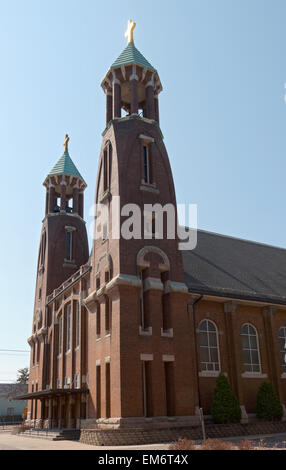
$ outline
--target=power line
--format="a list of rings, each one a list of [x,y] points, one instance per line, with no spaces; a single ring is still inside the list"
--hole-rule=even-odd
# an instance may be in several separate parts
[[[0,352],[13,352],[26,353],[30,353],[30,351],[24,350],[8,349],[0,349]]]
[[[4,374],[5,377],[5,374],[13,374],[16,372],[14,371],[3,371],[5,372],[0,372],[0,376],[2,374]]]
[[[23,358],[26,357],[27,359],[27,354],[21,353],[0,353],[0,357],[7,356],[14,356]]]
[[[0,353],[0,357],[14,356],[15,357],[22,358],[22,360],[28,360],[27,359],[27,355],[23,354],[11,353]],[[26,359],[25,358],[26,356]]]
[[[0,380],[0,383],[14,383],[16,382],[12,379],[9,379],[5,380]]]

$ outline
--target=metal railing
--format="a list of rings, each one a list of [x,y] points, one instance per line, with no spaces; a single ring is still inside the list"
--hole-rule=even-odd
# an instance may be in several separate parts
[[[23,423],[22,418],[20,421],[19,418],[11,420],[12,421],[7,421],[7,420],[0,417],[0,429],[3,430],[7,430],[8,427],[19,425]]]
[[[63,293],[69,286],[70,288],[72,284],[78,280],[92,268],[89,264],[85,264],[75,273],[71,276],[63,283],[56,289],[47,298],[47,303],[49,303],[55,298],[59,295]]]

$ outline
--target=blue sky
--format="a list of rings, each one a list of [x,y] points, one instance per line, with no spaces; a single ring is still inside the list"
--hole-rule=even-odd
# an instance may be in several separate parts
[[[198,226],[203,229],[286,247],[285,187],[286,151],[286,105],[284,100],[286,76],[285,46],[286,42],[286,2],[282,0],[208,0],[146,1],[110,0],[106,3],[95,0],[6,0],[0,0],[0,145],[2,202],[1,207],[0,284],[2,288],[0,349],[28,349],[27,339],[31,332],[37,254],[45,194],[42,182],[62,153],[65,132],[70,134],[70,155],[88,184],[85,199],[86,217],[89,223],[88,209],[93,204],[98,157],[105,120],[105,97],[99,85],[107,70],[126,45],[124,34],[129,17],[136,21],[135,45],[159,72],[164,89],[160,96],[161,126],[172,166],[178,202],[198,204]],[[18,368],[28,365],[28,355],[9,356],[0,352],[0,381],[14,379]]]

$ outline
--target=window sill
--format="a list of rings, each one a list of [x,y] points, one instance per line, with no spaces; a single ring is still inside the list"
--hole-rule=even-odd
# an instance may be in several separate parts
[[[66,351],[65,354],[66,356],[70,354],[71,350],[72,349],[70,349]]]
[[[75,263],[75,260],[73,259],[68,259],[64,258],[64,262],[66,263],[73,264]]]
[[[281,379],[286,379],[286,372],[283,372],[281,375]]]
[[[161,328],[161,337],[166,337],[173,338],[174,334],[173,333],[173,328],[167,329],[168,330],[163,330],[163,328]]]
[[[152,185],[146,184],[148,183],[142,183],[140,186],[140,190],[142,191],[151,192],[157,194],[161,193],[159,191],[159,190]]]
[[[71,261],[65,261],[63,264],[64,269],[65,267],[68,268],[78,268],[78,266]]]
[[[139,326],[139,335],[142,336],[151,336],[152,334],[152,327],[144,328],[141,327],[143,326]]]
[[[268,377],[267,374],[266,374],[259,372],[245,372],[241,374],[241,377],[244,378],[266,378]]]
[[[199,373],[199,377],[217,377],[219,376],[221,372],[219,371],[200,371]]]
[[[100,335],[96,335],[96,342],[102,341],[101,340],[101,336]]]

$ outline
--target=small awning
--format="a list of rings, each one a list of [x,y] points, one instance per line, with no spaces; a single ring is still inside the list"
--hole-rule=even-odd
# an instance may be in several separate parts
[[[86,388],[72,388],[74,389],[66,388],[61,388],[59,389],[55,389],[43,390],[29,393],[15,397],[17,400],[38,399],[57,397],[65,396],[68,395],[72,394],[89,393],[89,390]]]

